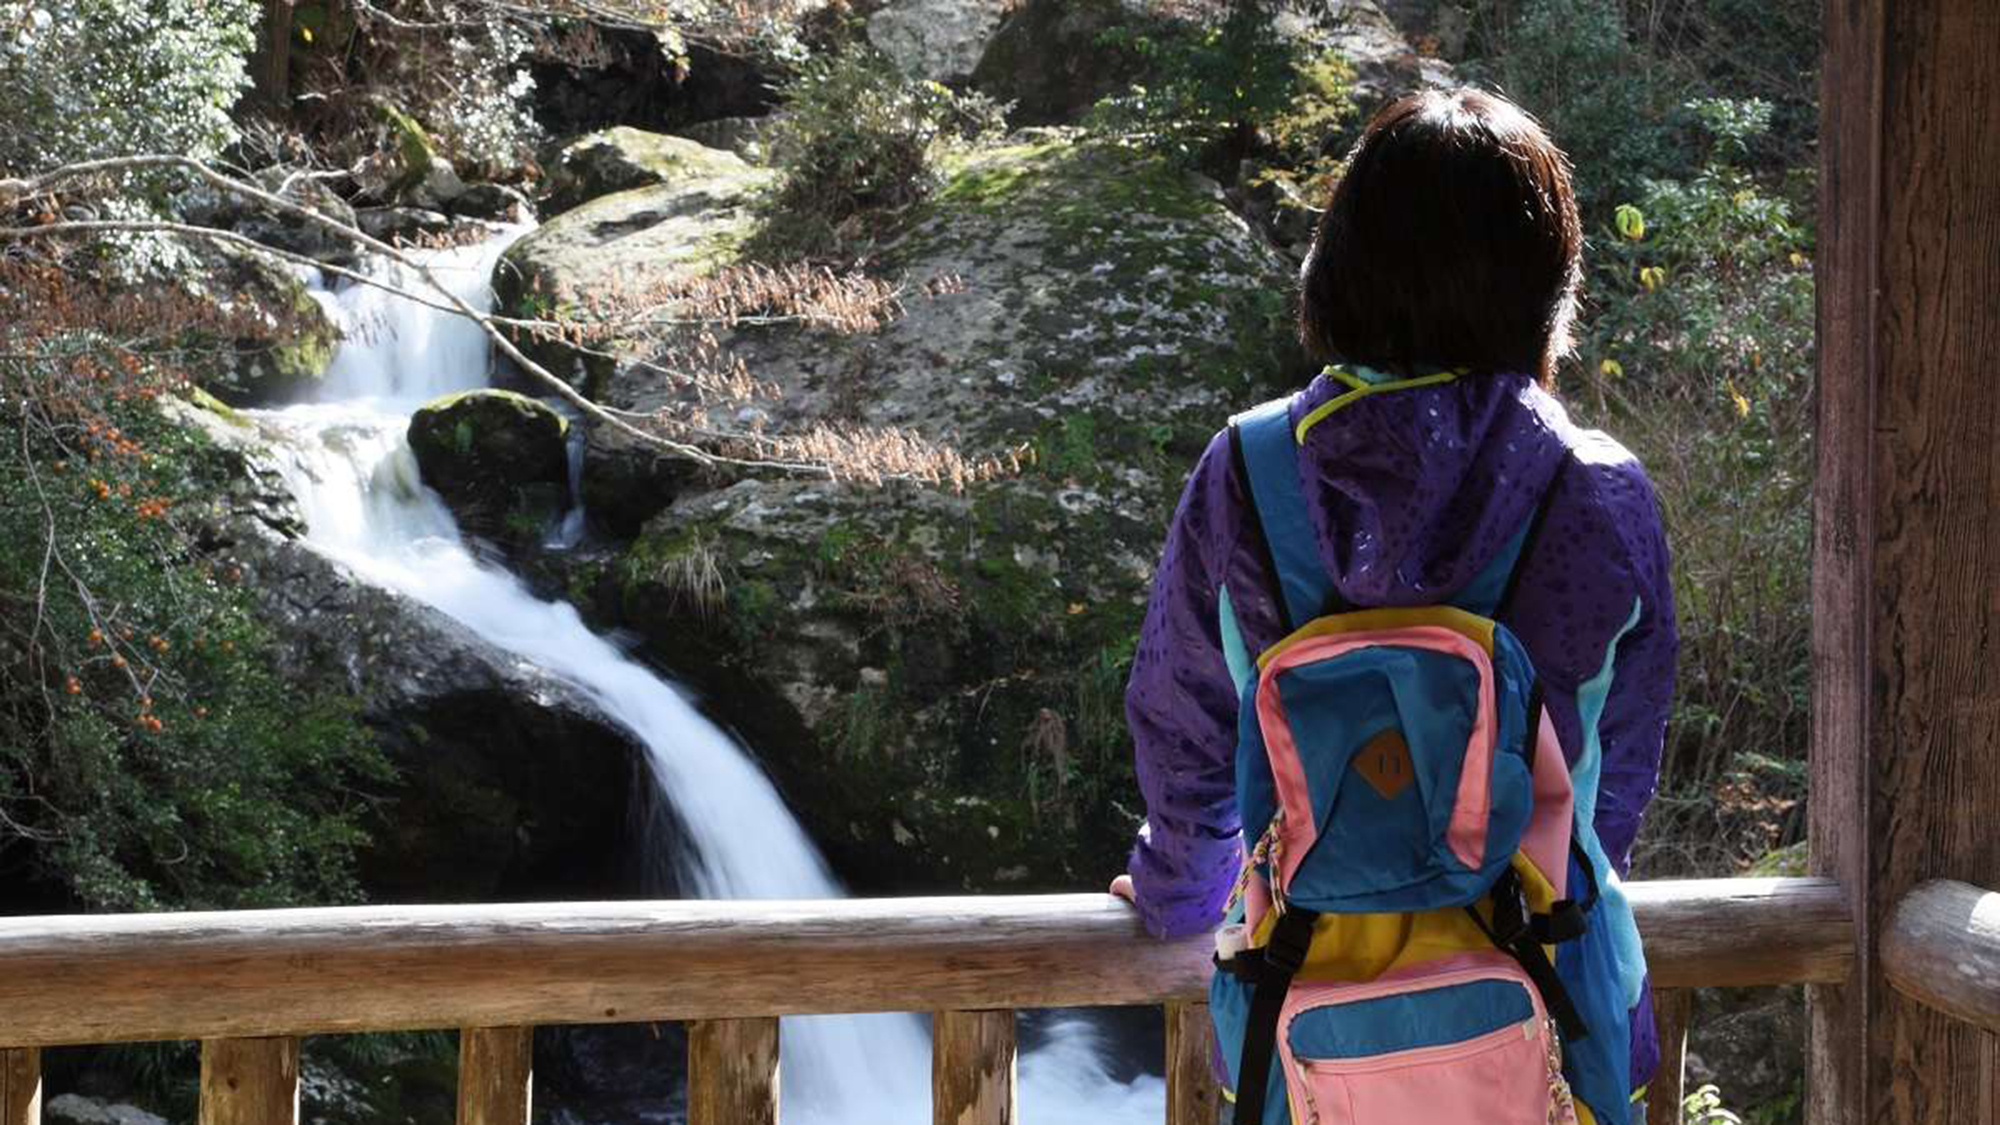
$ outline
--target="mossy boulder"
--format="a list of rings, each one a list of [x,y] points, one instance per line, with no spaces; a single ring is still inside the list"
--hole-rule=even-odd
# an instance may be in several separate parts
[[[632,629],[648,655],[692,682],[763,757],[839,870],[862,891],[1098,887],[1128,848],[1138,806],[1121,693],[1167,522],[1188,468],[1229,413],[1303,381],[1306,366],[1288,342],[1289,266],[1228,209],[1215,185],[1144,157],[1049,132],[1035,141],[954,161],[942,189],[878,261],[895,278],[962,278],[940,296],[910,296],[904,317],[872,335],[841,337],[782,327],[740,331],[730,345],[781,394],[766,405],[776,425],[904,426],[975,456],[1018,454],[1022,469],[963,491],[758,478],[683,492],[618,559],[572,582],[598,620]],[[629,370],[612,383],[613,400],[643,409],[675,391]]]
[[[493,279],[498,310],[518,318],[543,319],[580,315],[587,301],[616,301],[669,273],[700,269],[729,257],[751,230],[751,199],[770,174],[754,170],[732,154],[702,148],[704,163],[691,161],[687,177],[600,197],[555,217],[512,245],[497,263]],[[583,352],[555,339],[523,334],[517,342],[530,359],[589,393],[598,394],[617,361],[601,352],[616,352],[616,342]],[[680,138],[669,138],[684,146],[702,147]]]
[[[744,174],[750,169],[736,153],[706,146],[695,140],[620,126],[574,138],[557,150],[549,165],[543,204],[544,212],[557,214],[606,195],[635,188]]]
[[[445,396],[428,403],[413,413],[407,435],[425,484],[436,490],[466,530],[485,536],[532,541],[567,500],[567,420],[549,406],[521,394],[502,390],[478,390]]]
[[[205,264],[199,284],[224,307],[242,311],[247,317],[245,334],[231,341],[218,360],[195,373],[198,386],[234,408],[279,405],[308,398],[323,378],[343,334],[298,274],[288,267],[252,251],[216,244],[198,251]]]

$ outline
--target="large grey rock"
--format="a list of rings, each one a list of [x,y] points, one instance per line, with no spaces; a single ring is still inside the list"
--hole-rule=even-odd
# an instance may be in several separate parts
[[[1009,0],[898,0],[869,17],[866,27],[867,40],[901,69],[912,76],[944,82],[959,82],[969,78],[1010,6]]]
[[[732,155],[705,149],[701,163],[690,162],[687,177],[602,197],[557,216],[514,244],[495,266],[494,287],[499,308],[517,316],[541,317],[573,310],[584,300],[615,300],[665,272],[698,268],[730,257],[750,230],[752,194],[770,178]],[[521,350],[554,374],[593,392],[615,364],[609,359],[577,351],[558,341],[524,337]]]
[[[640,187],[738,176],[750,170],[739,155],[689,138],[649,132],[626,126],[620,126],[579,137],[563,145],[551,160],[543,203],[545,212],[555,215],[603,196]]]
[[[1132,830],[1129,759],[1118,698],[1167,520],[1189,467],[1230,412],[1269,396],[1305,373],[1288,342],[1289,267],[1226,207],[1216,186],[1148,159],[1051,132],[1039,141],[956,161],[939,193],[879,261],[910,292],[904,317],[872,335],[841,337],[788,328],[743,329],[729,343],[780,396],[757,405],[781,429],[818,423],[905,427],[978,457],[1018,455],[1022,469],[960,492],[759,476],[702,491],[695,479],[616,563],[575,578],[600,620],[633,630],[649,656],[694,682],[761,753],[837,866],[865,888],[1075,886],[1115,869]],[[607,398],[636,410],[679,400],[677,387],[629,368],[607,381]],[[920,282],[943,275],[964,282],[927,298]]]

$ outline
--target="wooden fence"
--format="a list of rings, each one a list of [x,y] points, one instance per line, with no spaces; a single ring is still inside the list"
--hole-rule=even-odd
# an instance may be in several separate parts
[[[520,1125],[527,1120],[534,1025],[688,1020],[690,1125],[757,1125],[778,1117],[779,1015],[888,1011],[934,1012],[934,1119],[959,1125],[994,1125],[1015,1120],[1015,1009],[1040,1007],[1157,1004],[1167,1009],[1168,1122],[1213,1125],[1218,1105],[1208,1066],[1207,939],[1160,943],[1144,934],[1129,906],[1103,895],[792,902],[645,902],[389,907],[0,919],[0,1125],[32,1125],[38,1118],[40,1047],[65,1044],[202,1039],[202,1125],[280,1125],[297,1120],[299,1035],[394,1030],[461,1028],[460,1123]],[[1854,936],[1838,886],[1820,879],[1741,879],[1629,884],[1658,989],[1840,981],[1849,973]],[[1919,913],[1928,921],[1955,908],[1943,897]]]
[[[528,1115],[534,1025],[688,1020],[690,1125],[758,1125],[778,1118],[778,1016],[881,1011],[932,1011],[934,1120],[959,1125],[997,1125],[1015,1120],[1015,1010],[1027,1007],[1158,1004],[1167,1010],[1168,1123],[1212,1125],[1219,1109],[1208,1066],[1207,939],[1161,942],[1146,936],[1129,907],[1104,895],[785,902],[654,902],[337,908],[216,913],[0,918],[0,1125],[35,1125],[40,1115],[39,1049],[49,1045],[199,1038],[202,1125],[281,1125],[298,1120],[299,1035],[444,1028],[461,1029],[460,1123],[523,1125]],[[1855,934],[1839,886],[1821,878],[1641,882],[1626,886],[1645,938],[1668,1056],[1654,1104],[1676,1105],[1686,988],[1842,982],[1852,967]],[[2000,1032],[2000,895],[1945,880],[1925,884],[1900,904],[1879,953],[1896,989],[1962,1021]]]

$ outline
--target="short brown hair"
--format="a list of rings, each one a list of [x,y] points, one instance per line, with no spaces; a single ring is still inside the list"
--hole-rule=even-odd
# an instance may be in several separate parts
[[[1306,347],[1321,356],[1407,374],[1422,366],[1531,372],[1546,380],[1573,345],[1569,333],[1581,271],[1581,229],[1567,159],[1530,115],[1502,97],[1472,88],[1407,94],[1373,117],[1349,155],[1348,166],[1321,218],[1303,272],[1299,330]]]

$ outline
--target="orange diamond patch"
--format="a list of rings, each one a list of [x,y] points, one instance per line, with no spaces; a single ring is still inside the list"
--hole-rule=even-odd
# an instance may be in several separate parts
[[[1363,746],[1353,759],[1353,768],[1384,800],[1392,800],[1414,781],[1414,766],[1407,743],[1401,732],[1392,728],[1380,733]]]

